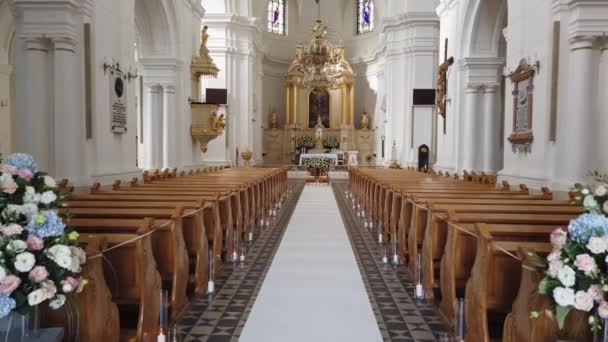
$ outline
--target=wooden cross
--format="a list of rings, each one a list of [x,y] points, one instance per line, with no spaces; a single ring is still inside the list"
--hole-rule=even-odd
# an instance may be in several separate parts
[[[445,42],[444,61],[439,67],[437,76],[436,91],[436,103],[437,113],[443,117],[444,121],[444,135],[446,132],[446,117],[447,119],[446,110],[446,104],[447,84],[447,74],[449,67],[455,62],[453,57],[448,58],[448,40],[446,37]]]

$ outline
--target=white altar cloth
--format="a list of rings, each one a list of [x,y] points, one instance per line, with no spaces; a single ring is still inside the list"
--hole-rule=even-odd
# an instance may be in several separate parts
[[[299,166],[303,166],[305,160],[308,159],[319,157],[324,157],[330,159],[330,165],[332,166],[336,166],[337,164],[338,159],[338,155],[333,153],[308,153],[306,154],[302,154],[300,155]]]

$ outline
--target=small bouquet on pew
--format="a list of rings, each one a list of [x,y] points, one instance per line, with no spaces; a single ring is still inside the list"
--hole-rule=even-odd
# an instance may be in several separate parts
[[[591,188],[586,186],[576,185],[573,191],[575,200],[584,207],[586,212],[570,222],[566,231],[559,227],[552,232],[550,238],[553,250],[546,258],[547,269],[545,278],[539,283],[539,293],[547,296],[551,300],[553,312],[561,330],[569,312],[573,309],[582,313],[587,319],[592,331],[599,330],[608,318],[608,186],[608,177],[600,175],[595,171],[594,176],[597,183],[595,187]]]
[[[57,309],[63,306],[69,294],[81,292],[87,281],[79,276],[86,257],[85,252],[78,245],[78,233],[67,229],[66,225],[57,214],[57,208],[61,205],[65,194],[59,190],[54,179],[39,170],[39,166],[29,154],[16,153],[8,156],[0,168],[0,319],[14,311],[24,315],[43,302],[48,302],[50,309]]]

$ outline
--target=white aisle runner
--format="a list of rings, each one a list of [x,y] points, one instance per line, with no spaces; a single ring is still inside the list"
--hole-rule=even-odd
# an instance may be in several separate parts
[[[301,196],[241,335],[240,342],[293,342],[350,341],[373,342],[382,340],[341,216],[331,188],[327,186],[318,187],[306,186]]]

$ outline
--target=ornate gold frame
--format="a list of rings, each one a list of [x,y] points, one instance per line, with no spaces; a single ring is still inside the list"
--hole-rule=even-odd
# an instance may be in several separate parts
[[[522,60],[516,70],[512,73],[509,76],[513,84],[513,131],[507,139],[514,145],[530,144],[533,140],[533,134],[532,130],[533,126],[533,97],[534,83],[533,83],[535,72],[534,68],[529,65],[525,60]],[[527,121],[526,130],[518,130],[518,117],[517,113],[518,109],[518,96],[520,89],[520,85],[526,85],[527,95]]]

